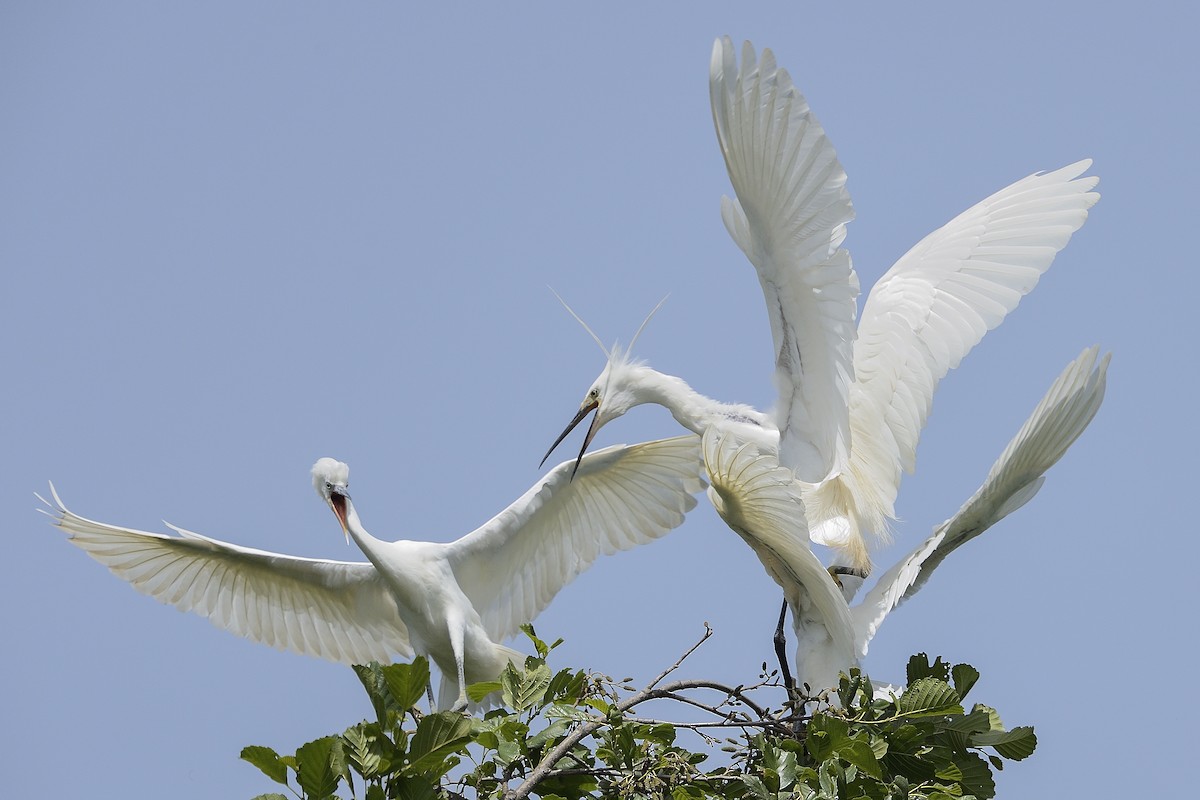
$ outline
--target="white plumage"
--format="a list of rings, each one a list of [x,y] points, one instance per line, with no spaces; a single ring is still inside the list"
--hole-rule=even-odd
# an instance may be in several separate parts
[[[464,706],[466,684],[495,679],[509,661],[522,662],[524,655],[500,644],[543,610],[557,593],[599,557],[655,540],[680,524],[703,486],[698,437],[688,436],[600,450],[581,461],[573,481],[574,461],[559,465],[516,501],[473,532],[451,543],[377,540],[364,529],[346,490],[349,467],[330,458],[321,459],[313,468],[314,486],[370,562],[356,563],[300,558],[228,544],[171,526],[178,536],[139,531],[92,521],[71,513],[53,492],[55,524],[69,533],[71,541],[140,591],[182,610],[196,612],[224,630],[275,647],[343,663],[385,662],[424,653],[443,673],[439,706]]]
[[[1057,462],[1092,420],[1103,401],[1108,355],[1097,363],[1097,347],[1088,348],[1061,373],[991,469],[983,484],[955,515],[934,529],[934,534],[886,571],[858,605],[847,607],[862,581],[850,575],[841,578],[841,592],[807,547],[808,538],[804,516],[796,513],[796,489],[772,452],[763,453],[711,431],[704,436],[704,453],[715,507],[729,525],[747,540],[753,540],[768,572],[783,588],[791,611],[796,642],[797,681],[817,691],[836,685],[838,675],[867,654],[869,643],[889,613],[920,590],[939,564],[955,549],[980,534],[1031,499],[1044,482],[1044,473]]]
[[[1088,210],[1098,199],[1095,177],[1079,178],[1091,163],[1087,159],[1049,173],[1030,176],[997,192],[926,237],[898,261],[872,289],[864,305],[854,349],[854,378],[848,397],[852,447],[849,462],[842,471],[805,496],[815,539],[828,544],[853,544],[866,532],[884,533],[887,521],[894,518],[894,503],[903,473],[915,469],[917,441],[928,417],[937,383],[1034,288],[1057,254],[1086,219]]]
[[[729,232],[755,268],[763,291],[774,342],[778,401],[772,414],[703,397],[681,380],[630,360],[629,353],[614,347],[567,432],[591,410],[597,411],[583,448],[600,427],[641,403],[661,403],[688,429],[702,434],[711,426],[770,451],[807,486],[804,496],[813,539],[837,547],[859,570],[870,567],[865,534],[886,535],[902,473],[914,469],[916,445],[939,380],[1030,291],[1098,199],[1095,177],[1080,177],[1091,163],[1085,160],[1046,174],[1032,175],[992,195],[919,242],[885,274],[871,292],[855,330],[858,281],[842,243],[846,225],[853,217],[844,170],[810,107],[768,49],[759,61],[750,42],[743,46],[740,68],[728,37],[714,44],[710,73],[710,92],[717,137],[737,199],[723,198],[722,215]]]
[[[736,437],[711,426],[702,437],[705,463],[711,483],[707,494],[723,520],[754,549],[768,574],[782,589],[793,619],[793,631],[797,639],[796,668],[801,681],[810,681],[814,676],[833,675],[857,662],[852,618],[845,598],[829,572],[811,550],[798,484],[789,470],[780,466],[775,452],[761,450],[751,443],[739,443]]]
[[[1098,360],[1098,348],[1094,346],[1085,350],[1065,368],[993,465],[982,485],[953,516],[936,527],[928,539],[882,574],[875,585],[852,611],[855,622],[856,646],[860,657],[866,655],[869,643],[888,614],[922,588],[936,567],[952,552],[1030,501],[1045,482],[1044,473],[1059,460],[1090,423],[1100,408],[1106,388],[1106,375],[1111,353]]]

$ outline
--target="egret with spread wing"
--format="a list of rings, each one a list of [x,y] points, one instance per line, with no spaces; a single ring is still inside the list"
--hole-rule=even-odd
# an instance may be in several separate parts
[[[378,540],[365,530],[347,492],[348,466],[325,457],[311,470],[316,491],[332,508],[347,538],[352,538],[368,559],[367,564],[299,558],[229,544],[171,526],[179,536],[145,532],[90,521],[69,511],[54,492],[55,523],[70,534],[70,540],[140,591],[183,610],[201,614],[217,626],[254,641],[342,663],[362,663],[423,654],[436,663],[442,675],[438,706],[462,708],[467,704],[466,685],[496,679],[508,663],[523,664],[523,654],[500,644],[543,610],[557,593],[599,557],[655,540],[681,523],[703,487],[698,436],[690,436],[603,449],[577,462],[561,463],[505,510],[468,535],[450,543]]]
[[[715,42],[710,71],[710,94],[717,137],[737,199],[724,198],[722,215],[728,231],[756,269],[765,299],[774,342],[778,404],[771,415],[744,405],[722,403],[695,392],[682,379],[655,371],[616,346],[606,352],[608,363],[585,396],[578,413],[550,451],[590,412],[595,412],[580,455],[601,427],[641,403],[663,404],[681,425],[698,434],[713,428],[778,455],[780,463],[808,485],[803,495],[813,539],[839,548],[854,567],[865,571],[870,562],[865,533],[885,534],[903,472],[914,470],[916,445],[938,382],[1030,292],[1098,200],[1095,177],[1080,177],[1091,163],[1084,160],[1052,172],[1027,176],[972,207],[912,247],[873,287],[855,330],[858,280],[842,242],[854,214],[838,157],[805,100],[768,49],[759,61],[751,44],[745,43],[739,70],[730,39]]]
[[[870,642],[888,614],[920,589],[949,554],[1028,502],[1042,486],[1045,472],[1054,465],[1091,422],[1103,400],[1109,355],[1097,361],[1098,349],[1089,347],[1061,373],[991,469],[984,483],[955,515],[934,529],[933,535],[886,571],[858,605],[846,606],[863,581],[852,576],[841,577],[840,591],[808,547],[808,532],[804,517],[793,512],[800,497],[790,471],[779,466],[775,453],[763,453],[712,428],[704,434],[703,449],[711,484],[708,492],[723,520],[754,546],[769,573],[784,589],[797,640],[796,661],[799,682],[817,691],[836,686],[839,674],[865,657]]]

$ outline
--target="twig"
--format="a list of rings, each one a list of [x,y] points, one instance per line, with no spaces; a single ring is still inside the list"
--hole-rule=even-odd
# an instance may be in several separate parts
[[[535,786],[549,774],[555,764],[578,743],[601,727],[608,720],[598,719],[583,724],[565,738],[547,754],[523,782],[505,795],[505,800],[522,800],[528,796]],[[617,710],[622,713],[649,698],[656,691],[654,687],[668,675],[677,669],[687,657],[712,636],[713,630],[705,623],[705,632],[698,642],[692,646],[671,666],[654,679],[646,688],[616,705]],[[708,684],[711,682],[691,682],[701,684]],[[690,682],[677,682],[673,686]]]
[[[704,624],[705,631],[701,638],[691,647],[672,665],[663,672],[649,684],[645,688],[646,691],[652,689],[669,674],[679,668],[684,660],[685,660],[706,641],[714,634],[711,628],[706,621]]]
[[[706,688],[721,692],[744,703],[748,708],[760,717],[768,717],[768,711],[747,697],[742,686],[730,687],[710,680],[684,680],[670,683],[659,689],[653,689],[649,688],[638,695],[638,703],[664,696],[667,694],[689,689]],[[721,715],[719,711],[713,711],[714,714]]]
[[[632,723],[650,725],[661,725],[666,724],[678,729],[698,730],[704,728],[777,728],[784,729],[782,723],[790,721],[790,718],[782,719],[762,719],[758,720],[748,719],[736,721],[681,723],[640,717],[628,717],[627,721]]]

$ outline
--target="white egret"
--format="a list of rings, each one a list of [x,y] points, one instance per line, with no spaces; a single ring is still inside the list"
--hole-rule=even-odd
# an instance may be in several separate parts
[[[332,508],[348,539],[353,538],[370,563],[354,563],[294,557],[234,545],[171,526],[178,536],[139,531],[91,521],[70,512],[54,492],[55,523],[70,534],[71,541],[140,591],[183,610],[206,616],[215,626],[264,644],[343,663],[385,662],[417,653],[428,656],[442,672],[438,706],[461,708],[467,704],[466,685],[495,679],[509,662],[523,663],[524,654],[500,644],[543,610],[558,592],[599,557],[655,540],[680,524],[703,486],[698,436],[690,436],[608,448],[589,455],[581,464],[565,461],[513,503],[475,531],[451,543],[378,540],[365,531],[347,492],[348,466],[325,457],[311,470],[316,491]]]
[[[915,467],[915,448],[938,382],[1030,292],[1097,200],[1095,177],[1079,177],[1091,164],[1085,160],[1049,173],[1031,175],[992,195],[931,234],[902,256],[870,291],[856,332],[854,325],[858,281],[842,241],[854,215],[837,155],[803,97],[767,49],[759,62],[749,41],[744,45],[740,70],[728,37],[716,41],[711,61],[710,93],[716,132],[737,200],[723,199],[722,216],[729,232],[756,269],[763,290],[774,341],[778,402],[773,414],[704,397],[681,380],[631,359],[629,349],[605,349],[608,362],[585,396],[578,413],[550,451],[591,411],[596,411],[580,452],[581,456],[599,428],[641,403],[663,404],[681,425],[699,434],[711,427],[779,454],[780,463],[808,484],[804,496],[813,539],[839,548],[858,570],[870,567],[864,532],[885,536],[901,477]]]
[[[703,445],[713,503],[728,525],[751,542],[772,577],[784,588],[797,640],[796,656],[797,680],[817,691],[837,685],[838,675],[867,655],[869,643],[889,613],[921,589],[934,570],[950,553],[1029,501],[1043,485],[1045,472],[1054,465],[1093,419],[1103,401],[1108,354],[1097,363],[1097,347],[1088,348],[1061,373],[991,469],[983,484],[955,515],[935,528],[932,535],[886,571],[858,605],[846,606],[863,581],[850,576],[842,578],[840,593],[809,548],[806,520],[794,511],[800,498],[790,470],[780,467],[774,452],[764,453],[713,427],[704,434]]]

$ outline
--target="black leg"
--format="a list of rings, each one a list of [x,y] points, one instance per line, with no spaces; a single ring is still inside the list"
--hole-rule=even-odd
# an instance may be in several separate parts
[[[784,684],[790,698],[794,698],[795,690],[795,683],[790,671],[786,651],[786,638],[784,627],[788,606],[786,598],[783,603],[777,628],[774,637],[774,648],[781,668]]]

